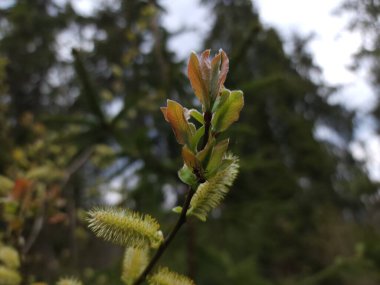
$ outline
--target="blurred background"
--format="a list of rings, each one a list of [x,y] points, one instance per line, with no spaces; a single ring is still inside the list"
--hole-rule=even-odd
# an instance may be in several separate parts
[[[85,211],[96,205],[110,205],[135,209],[156,216],[167,233],[178,217],[170,209],[182,201],[185,188],[175,174],[181,166],[180,148],[159,109],[168,98],[180,101],[185,107],[198,106],[186,76],[187,58],[192,50],[200,52],[207,48],[217,51],[221,48],[230,56],[230,70],[226,83],[227,88],[244,90],[245,104],[240,120],[229,131],[233,152],[241,157],[241,170],[237,181],[221,207],[215,210],[206,223],[191,221],[180,233],[161,263],[190,276],[199,284],[306,284],[363,285],[380,284],[380,221],[379,200],[380,162],[380,4],[380,0],[288,1],[212,0],[208,1],[130,0],[0,0],[0,244],[16,247],[22,258],[20,270],[26,284],[37,281],[53,284],[59,276],[77,275],[86,284],[121,284],[120,275],[123,249],[97,239],[87,229]]]

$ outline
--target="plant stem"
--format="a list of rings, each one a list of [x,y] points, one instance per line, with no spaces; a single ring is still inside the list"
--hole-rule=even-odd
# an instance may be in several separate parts
[[[142,283],[146,278],[147,276],[152,270],[165,251],[172,241],[181,227],[185,224],[187,219],[186,215],[187,211],[189,208],[191,199],[195,192],[194,189],[193,189],[189,186],[188,192],[184,203],[182,209],[180,216],[176,224],[170,233],[164,241],[160,246],[151,260],[148,265],[137,280],[132,284],[134,285],[138,285]]]
[[[184,203],[182,209],[180,216],[176,224],[170,233],[164,241],[160,246],[151,260],[145,269],[139,277],[132,285],[139,285],[145,280],[148,275],[153,269],[156,264],[172,241],[181,227],[186,223],[187,218],[186,216],[188,208],[189,210],[191,200],[196,190],[189,186],[187,195]],[[204,113],[205,129],[205,133],[204,135],[201,149],[204,149],[207,144],[209,138],[209,134],[211,125],[212,114],[209,110]],[[198,177],[199,183],[203,183],[204,181]]]
[[[210,111],[206,111],[204,114],[204,121],[205,131],[204,135],[201,149],[204,149],[207,144],[209,138],[209,134],[211,125],[212,113]]]

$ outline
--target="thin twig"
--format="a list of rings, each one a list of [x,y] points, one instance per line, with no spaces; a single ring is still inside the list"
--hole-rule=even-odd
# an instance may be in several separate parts
[[[195,192],[191,187],[189,187],[186,199],[183,205],[183,207],[179,218],[176,224],[170,233],[158,249],[148,265],[138,279],[135,281],[133,285],[138,285],[142,283],[146,278],[147,276],[152,270],[158,261],[172,241],[181,227],[185,224],[187,219],[186,215],[189,208],[191,199]]]
[[[42,211],[42,212],[34,221],[31,233],[28,237],[23,248],[22,249],[22,256],[25,257],[27,253],[28,253],[32,246],[35,242],[41,231],[43,227],[44,221],[44,211]]]
[[[73,174],[77,172],[87,161],[91,156],[94,150],[92,146],[84,152],[67,167],[63,180],[61,184],[61,188],[63,188],[67,185],[71,178]],[[44,210],[45,206],[44,205],[40,213],[39,217],[36,218],[33,224],[32,231],[27,238],[24,246],[21,251],[24,257],[28,253],[37,239],[43,227],[44,223]]]
[[[87,148],[82,154],[69,165],[65,172],[65,174],[63,180],[61,184],[61,188],[64,188],[67,184],[71,178],[73,174],[75,174],[87,161],[90,158],[94,151],[94,148],[92,147]]]
[[[201,149],[204,149],[206,146],[209,138],[209,134],[211,126],[212,113],[210,111],[206,111],[204,114],[204,121],[205,131],[204,135]]]
[[[153,269],[176,235],[182,226],[186,223],[187,217],[187,212],[190,206],[191,200],[196,190],[189,186],[187,195],[184,203],[182,209],[180,216],[176,224],[170,233],[164,241],[160,246],[151,260],[148,265],[139,277],[132,285],[139,285],[145,280],[148,275]],[[205,127],[205,132],[202,144],[201,150],[203,150],[207,144],[209,137],[209,133],[211,126],[212,113],[210,111],[206,111],[204,115]],[[198,177],[198,183],[202,183],[205,182],[202,177]]]

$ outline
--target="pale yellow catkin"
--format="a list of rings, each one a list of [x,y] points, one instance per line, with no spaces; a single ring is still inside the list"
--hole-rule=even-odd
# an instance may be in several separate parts
[[[9,268],[15,269],[19,268],[20,264],[19,254],[18,253],[14,248],[7,246],[0,246],[0,262],[5,266]]]
[[[158,272],[153,275],[148,277],[148,281],[149,285],[195,285],[194,281],[193,281],[187,277],[171,271],[167,268],[166,267],[158,270]]]
[[[132,211],[120,209],[95,209],[89,212],[89,226],[97,236],[113,243],[129,247],[136,247],[141,248],[148,245],[154,248],[157,248],[163,240],[163,236],[158,223],[155,219],[148,215],[143,215]]]
[[[61,278],[56,284],[57,285],[82,285],[82,282],[75,278],[71,277],[63,277],[65,278]]]
[[[18,272],[12,269],[8,268],[4,266],[0,266],[0,285],[19,285],[21,282],[21,277]]]
[[[199,218],[200,220],[205,221],[209,212],[220,204],[222,200],[228,192],[233,183],[237,176],[239,168],[238,159],[237,157],[230,154],[227,154],[225,158],[227,160],[231,160],[232,162],[229,166],[224,169],[220,171],[214,176],[204,183],[199,186],[190,203],[190,208],[187,213],[189,215],[193,215]]]
[[[127,285],[131,285],[140,275],[148,264],[149,260],[149,250],[147,247],[141,248],[136,248],[130,247],[126,249],[124,256],[122,270],[122,281]]]

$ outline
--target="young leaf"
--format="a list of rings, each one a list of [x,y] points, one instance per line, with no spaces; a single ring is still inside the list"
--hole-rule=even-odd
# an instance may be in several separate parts
[[[194,153],[185,145],[182,149],[182,156],[185,163],[190,169],[196,168],[200,167],[200,163],[198,159],[196,157]]]
[[[212,112],[214,113],[218,110],[219,106],[223,105],[225,101],[226,101],[229,96],[231,92],[231,91],[225,88],[220,92],[220,97],[219,95],[213,105]]]
[[[211,69],[210,92],[212,100],[212,101],[216,101],[215,100],[219,94],[219,87],[218,83],[219,81],[219,77],[221,62],[221,53],[218,53],[213,59],[211,63]]]
[[[224,83],[226,79],[229,68],[229,60],[227,55],[222,49],[221,52],[221,56],[222,54],[221,61],[221,67],[218,84],[218,90],[220,90],[224,84]]]
[[[216,172],[220,166],[222,159],[226,152],[228,147],[229,141],[229,139],[225,139],[214,146],[211,156],[206,168],[206,178],[211,178]]]
[[[225,130],[234,122],[238,120],[240,114],[241,108],[242,110],[244,104],[244,100],[242,91],[232,91],[227,98],[223,103],[219,105],[212,119],[213,131],[217,133],[221,132]]]
[[[185,111],[183,107],[178,103],[172,100],[167,100],[167,107],[161,107],[161,112],[162,110],[165,120],[169,122],[173,130],[178,143],[185,144],[189,143],[189,141],[193,133],[192,129],[189,124],[186,118],[184,113]]]
[[[207,110],[209,106],[209,97],[207,88],[202,76],[202,73],[199,61],[199,59],[196,53],[192,52],[189,60],[188,67],[188,77],[195,94],[203,105],[204,105]]]
[[[215,139],[214,138],[210,138],[207,143],[204,149],[197,153],[196,158],[201,162],[204,167],[205,168],[208,164],[209,160],[211,156],[212,150],[215,143]]]
[[[140,248],[136,248],[130,247],[126,249],[124,256],[122,270],[122,281],[127,285],[132,285],[135,280],[139,277],[148,264],[149,260],[149,249],[146,247]]]
[[[178,176],[182,182],[188,185],[193,186],[197,184],[197,177],[194,175],[193,170],[186,165],[184,165],[178,172]]]
[[[207,93],[209,93],[209,87],[211,68],[210,54],[211,50],[209,49],[207,50],[206,50],[201,54],[200,63],[202,78],[205,83]]]
[[[95,209],[89,212],[89,227],[94,231],[97,236],[114,243],[120,245],[140,248],[149,245],[154,248],[156,248],[162,243],[163,239],[162,233],[159,229],[159,224],[155,219],[148,215],[143,215],[132,211],[128,211],[120,209]]]
[[[190,109],[189,112],[190,116],[194,118],[196,120],[203,125],[204,123],[204,118],[203,116],[198,110],[194,109]]]
[[[196,131],[192,137],[190,141],[190,146],[192,150],[196,152],[197,150],[198,144],[200,140],[204,135],[205,131],[205,127],[203,126],[196,130]]]
[[[181,206],[177,206],[173,208],[172,207],[172,212],[179,214],[181,213],[183,208]]]
[[[190,203],[190,208],[187,212],[187,215],[191,215],[195,216],[201,220],[201,221],[205,221],[209,212],[220,204],[220,203],[229,190],[229,188],[233,183],[237,175],[239,167],[237,158],[231,155],[227,155],[225,159],[228,163],[226,167],[222,170],[218,172],[204,183],[200,184],[197,189]]]
[[[148,277],[148,281],[149,285],[195,285],[195,284],[192,280],[185,276],[171,271],[167,268],[160,268],[158,272],[153,275]]]

